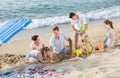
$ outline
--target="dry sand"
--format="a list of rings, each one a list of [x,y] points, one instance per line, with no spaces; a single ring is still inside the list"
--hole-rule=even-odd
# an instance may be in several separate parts
[[[68,76],[60,77],[63,78],[120,78],[120,74],[119,76],[120,70],[120,61],[117,59],[120,59],[120,26],[119,18],[112,18],[111,20],[113,21],[114,25],[115,31],[117,34],[117,36],[115,42],[115,49],[113,49],[107,52],[101,53],[96,53],[91,56],[87,57],[87,59],[78,59],[74,58],[72,59],[66,60],[62,62],[45,67],[47,68],[62,69],[68,72],[69,74]],[[17,51],[22,57],[24,60],[25,58],[25,54],[26,54],[31,50],[30,45],[30,44],[32,41],[30,39],[33,34],[37,34],[40,35],[43,40],[44,40],[45,44],[49,46],[49,40],[52,33],[51,31],[52,27],[43,27],[45,28],[41,28],[30,30],[25,30],[22,32],[21,32],[12,39],[11,42],[10,42]],[[93,21],[89,22],[89,28],[87,32],[87,33],[89,36],[92,43],[95,44],[100,40],[103,41],[105,38],[106,30],[103,25],[103,21],[105,20],[95,20],[97,21]],[[15,52],[14,52],[9,48],[8,44],[4,44],[4,45],[0,47],[0,67],[2,68],[9,67],[13,65],[18,65],[22,62],[15,56]],[[72,39],[74,41],[74,33],[70,25],[71,24],[61,24],[63,25],[59,25],[60,29],[68,34]],[[72,43],[74,44],[74,42]],[[67,42],[66,44],[68,44]]]

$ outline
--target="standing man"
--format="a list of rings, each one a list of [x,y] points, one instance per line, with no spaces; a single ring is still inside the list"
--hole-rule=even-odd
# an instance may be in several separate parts
[[[85,34],[87,27],[87,23],[85,19],[80,15],[74,14],[76,13],[71,12],[69,15],[69,18],[72,19],[71,22],[72,28],[74,29],[75,33],[75,49],[79,48],[78,47],[78,38],[79,34],[81,37]]]
[[[70,37],[69,37],[64,33],[59,30],[59,27],[55,26],[54,28],[53,26],[52,32],[53,30],[53,35],[51,36],[50,43],[50,48],[53,53],[53,57],[55,55],[61,54],[68,53],[68,54],[72,52],[72,41]],[[67,48],[64,43],[64,42],[66,39],[69,43],[70,48]]]

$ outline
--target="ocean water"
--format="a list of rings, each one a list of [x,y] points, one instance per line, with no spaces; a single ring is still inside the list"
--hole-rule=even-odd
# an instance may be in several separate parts
[[[9,21],[19,19],[31,19],[32,21],[32,23],[26,28],[29,29],[40,27],[49,26],[57,24],[66,23],[70,22],[70,18],[69,20],[68,16],[70,12],[75,12],[79,14],[81,14],[89,21],[98,19],[107,18],[117,17],[120,16],[120,0],[0,0],[0,25]]]

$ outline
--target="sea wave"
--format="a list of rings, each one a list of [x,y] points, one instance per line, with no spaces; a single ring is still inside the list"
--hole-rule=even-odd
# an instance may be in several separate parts
[[[85,13],[79,13],[78,11],[78,14],[82,14],[88,21],[100,19],[104,19],[105,17],[107,19],[120,16],[120,6],[115,6],[113,7],[105,8],[93,11]],[[68,15],[64,16],[54,17],[51,17],[43,19],[34,19],[32,20],[32,24],[30,24],[27,28],[27,29],[31,29],[39,27],[52,26],[53,25],[65,23],[69,23],[70,22],[70,18],[69,20]]]
[[[100,19],[105,19],[106,18],[107,19],[120,16],[120,6],[113,6],[115,7],[103,8],[98,10],[92,11],[86,13],[82,13],[78,12],[78,14],[80,14],[84,16],[88,21]],[[64,16],[61,16],[51,17],[39,19],[32,19],[32,23],[28,26],[27,27],[26,29],[31,29],[41,27],[51,26],[59,24],[68,23],[71,21],[68,16],[68,15]],[[1,26],[3,23],[0,23]]]

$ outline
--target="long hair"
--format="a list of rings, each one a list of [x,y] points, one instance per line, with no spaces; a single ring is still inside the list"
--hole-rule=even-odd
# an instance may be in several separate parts
[[[112,21],[111,21],[107,19],[107,20],[104,21],[104,23],[108,25],[109,24],[112,29],[114,29]]]

